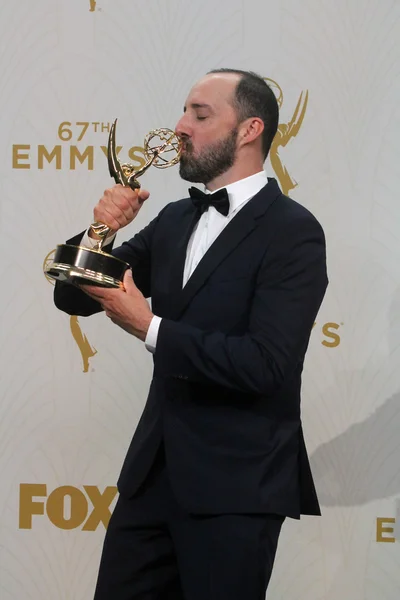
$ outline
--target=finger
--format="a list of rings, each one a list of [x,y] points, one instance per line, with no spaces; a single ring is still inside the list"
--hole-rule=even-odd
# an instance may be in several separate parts
[[[103,195],[94,210],[95,221],[106,222],[112,229],[117,230],[129,224],[134,219],[142,204],[149,196],[149,192],[139,189],[133,190],[120,184],[118,184],[112,188],[105,190]]]
[[[132,204],[138,206],[136,194],[133,194],[133,198],[128,198],[126,195],[127,191],[121,184],[113,188],[105,190],[103,195],[94,209],[95,220],[105,222],[111,227],[117,229],[125,226],[133,219],[134,213],[132,208]]]
[[[141,206],[144,202],[144,201],[148,199],[150,195],[148,191],[143,189],[140,189],[138,193],[138,202]]]
[[[119,194],[116,194],[114,198],[115,203],[122,209],[125,214],[129,215],[130,220],[134,218],[144,201],[150,196],[149,192],[140,188],[132,190],[132,188],[128,187],[119,188],[118,190]]]
[[[116,206],[124,212],[137,211],[139,207],[139,196],[140,190],[138,189],[133,190],[128,186],[119,186],[111,196],[111,200],[114,204]]]
[[[115,206],[108,206],[104,208],[105,212],[105,213],[110,216],[105,218],[110,218],[114,220],[118,225],[118,229],[123,227],[129,222],[123,211],[114,205]]]
[[[109,205],[105,206],[106,210],[110,212],[119,223],[121,228],[128,225],[134,218],[140,208],[137,196],[135,194],[134,198],[124,196],[122,193],[121,195],[112,197]]]
[[[94,300],[100,303],[104,302],[105,300],[105,298],[101,295],[97,293],[92,291],[86,290],[83,287],[81,288],[84,293]]]
[[[93,286],[85,284],[84,281],[80,280],[75,280],[74,283],[75,286],[88,295],[91,295],[92,293],[95,289]]]
[[[81,284],[79,288],[92,298],[100,302],[104,302],[111,299],[112,294],[113,290],[111,289],[103,288],[96,286],[92,286],[84,284]]]
[[[97,206],[94,211],[95,220],[99,222],[105,222],[112,230],[117,230],[126,225],[126,219],[121,209],[115,206],[112,202],[108,202],[102,198]]]
[[[125,272],[123,280],[123,285],[125,289],[126,293],[133,289],[137,289],[135,284],[134,283],[131,269],[127,269]]]

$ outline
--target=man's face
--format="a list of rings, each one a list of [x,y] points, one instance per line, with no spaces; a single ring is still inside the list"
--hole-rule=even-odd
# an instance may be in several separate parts
[[[180,162],[180,175],[185,180],[206,184],[225,172],[233,165],[236,157],[237,124],[237,116],[232,103],[239,76],[232,74],[212,74],[206,76],[192,88],[185,104],[184,113],[176,126],[176,131],[183,141],[183,150]]]

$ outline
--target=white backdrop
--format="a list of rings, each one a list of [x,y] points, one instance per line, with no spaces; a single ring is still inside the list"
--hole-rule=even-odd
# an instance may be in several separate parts
[[[282,186],[298,183],[289,193],[313,212],[324,226],[328,244],[330,286],[312,334],[303,387],[304,427],[324,516],[285,523],[268,598],[277,600],[398,600],[400,585],[400,425],[400,242],[399,238],[400,146],[400,3],[394,0],[204,0],[200,2],[177,0],[19,0],[2,0],[0,10],[0,96],[1,270],[0,507],[0,600],[87,600],[92,596],[106,521],[121,463],[144,405],[151,372],[151,358],[141,343],[114,327],[104,316],[73,320],[53,307],[51,285],[43,275],[43,261],[54,247],[90,224],[93,206],[111,182],[102,148],[107,142],[107,124],[119,117],[118,141],[125,161],[132,146],[141,146],[146,132],[157,127],[174,127],[191,85],[209,69],[224,66],[254,70],[277,83],[283,91],[279,148],[275,148],[273,165],[265,164],[269,175],[279,175]],[[136,221],[119,236],[121,242],[149,221],[166,203],[184,196],[187,188],[176,168],[165,171],[149,170],[141,181],[152,193]]]

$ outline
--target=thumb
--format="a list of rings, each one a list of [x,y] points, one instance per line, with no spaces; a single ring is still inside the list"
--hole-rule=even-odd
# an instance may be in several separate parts
[[[126,292],[128,293],[131,291],[136,289],[136,287],[133,280],[132,271],[131,269],[127,269],[125,272],[123,282],[124,287]]]
[[[143,189],[140,189],[138,193],[138,199],[139,205],[143,204],[144,201],[148,199],[150,195],[148,191]]]

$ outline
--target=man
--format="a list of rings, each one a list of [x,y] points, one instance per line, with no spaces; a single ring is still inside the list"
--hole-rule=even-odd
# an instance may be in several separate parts
[[[205,184],[208,194],[191,189],[191,197],[167,205],[149,225],[112,253],[133,266],[124,278],[125,291],[84,286],[85,291],[58,282],[55,289],[55,305],[70,314],[89,315],[103,310],[113,322],[144,342],[154,356],[154,372],[147,403],[128,452],[118,483],[120,495],[107,531],[94,600],[178,599],[193,600],[259,600],[264,597],[270,577],[281,527],[285,517],[299,518],[301,514],[320,514],[303,438],[300,416],[301,373],[310,333],[327,285],[324,233],[315,218],[304,208],[283,195],[274,179],[268,180],[262,168],[278,126],[278,106],[273,92],[259,76],[242,71],[220,70],[209,73],[191,89],[176,129],[184,144],[179,173],[184,179]],[[132,221],[149,193],[116,186],[106,192],[94,210],[95,221],[105,222],[115,232]],[[90,245],[96,236],[90,229],[81,242]],[[145,298],[152,296],[152,312]],[[80,242],[82,234],[69,242]]]

